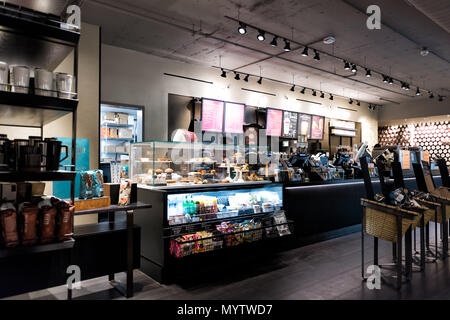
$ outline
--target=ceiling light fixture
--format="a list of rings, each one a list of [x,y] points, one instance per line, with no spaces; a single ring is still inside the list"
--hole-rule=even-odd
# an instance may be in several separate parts
[[[309,55],[308,51],[308,47],[306,46],[302,52],[301,55],[305,57],[307,57]]]
[[[240,80],[240,76],[239,73],[235,72],[234,71],[235,75],[235,80]]]
[[[227,76],[227,75],[226,71],[222,68],[221,70],[222,72],[221,77],[226,78]]]
[[[328,99],[333,100],[334,100],[334,98],[332,94],[330,94],[330,98]]]
[[[265,31],[259,30],[258,29],[258,34],[257,39],[260,41],[264,41],[265,39]]]
[[[317,96],[316,90],[313,90],[312,92],[312,96]]]
[[[274,37],[271,43],[270,44],[271,46],[276,47],[278,46],[277,39],[278,41],[278,36],[274,36]]]
[[[248,73],[244,79],[245,82],[248,82],[249,80],[249,75]]]
[[[314,48],[314,52],[315,56],[314,54],[314,60],[320,61],[320,56],[319,52],[315,49]]]
[[[261,85],[262,83],[263,78],[261,76],[257,82],[257,83]]]
[[[433,92],[430,91],[429,93],[429,97],[430,99],[434,99],[434,95]]]
[[[384,84],[385,83],[388,83],[389,79],[388,76],[384,75],[382,75],[383,79]]]
[[[393,85],[394,81],[393,78],[389,78],[388,83],[391,85]]]
[[[352,67],[351,71],[354,73],[358,72],[357,71],[357,68],[355,64],[353,64]]]
[[[285,44],[284,49],[285,53],[286,52],[292,51],[291,50],[290,42],[286,39],[284,39]]]
[[[430,52],[427,47],[422,47],[424,48],[421,48],[420,52],[421,56],[425,57],[426,56],[430,53]]]
[[[366,71],[366,77],[369,78],[372,76],[371,71],[371,70],[367,68],[365,69]]]
[[[333,36],[327,36],[329,37],[325,37],[323,40],[323,43],[329,45],[335,43],[335,37]]]
[[[438,100],[439,102],[443,102],[444,98],[444,96],[438,95]]]
[[[324,92],[321,92],[320,98],[325,98],[325,96]]]
[[[241,22],[239,23],[240,25],[238,29],[238,32],[242,35],[246,34],[247,33],[246,26],[244,23]]]
[[[420,88],[418,87],[417,86],[416,95],[417,96],[421,96]]]
[[[349,104],[353,104],[354,100],[353,102],[353,98],[352,100],[350,97]]]
[[[305,94],[306,88],[303,88],[300,92],[301,94]]]
[[[295,84],[291,87],[290,91],[294,92],[295,90]]]
[[[350,70],[351,69],[350,65],[348,61],[344,60],[344,69],[346,70]]]

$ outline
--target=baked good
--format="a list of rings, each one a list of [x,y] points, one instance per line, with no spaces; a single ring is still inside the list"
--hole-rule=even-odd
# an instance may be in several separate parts
[[[169,158],[157,158],[157,161],[161,161],[168,162],[172,160]]]
[[[223,179],[222,178],[221,183],[229,183],[229,180],[225,179]]]
[[[152,175],[153,175],[153,169],[148,169],[147,174]]]
[[[212,174],[216,174],[216,170],[211,170],[210,173]]]
[[[163,172],[163,170],[161,169],[156,169],[155,172],[157,174],[162,174]]]
[[[173,169],[169,168],[168,167],[165,171],[165,173],[170,174],[171,174],[175,171]]]
[[[192,182],[190,180],[186,179],[181,179],[180,182],[183,183],[187,183]]]
[[[171,184],[176,183],[176,180],[166,180],[167,185],[168,184]]]

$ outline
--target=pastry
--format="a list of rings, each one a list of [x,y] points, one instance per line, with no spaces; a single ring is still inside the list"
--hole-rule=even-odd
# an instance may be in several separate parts
[[[152,175],[153,175],[153,169],[148,169],[147,174]]]
[[[165,173],[170,174],[171,174],[175,171],[173,169],[169,168],[168,167],[165,171]]]
[[[166,180],[167,185],[168,184],[171,184],[176,183],[176,180]]]
[[[181,179],[180,182],[183,183],[188,183],[191,181],[187,179]]]
[[[172,160],[168,158],[167,158],[158,158],[157,161],[161,161],[168,162]]]
[[[163,173],[163,170],[162,169],[159,169],[155,170],[155,173],[158,174],[158,175]]]
[[[214,175],[215,173],[216,175],[216,170],[211,170],[210,173]]]
[[[222,178],[221,183],[229,183],[229,180],[225,179],[223,179]]]

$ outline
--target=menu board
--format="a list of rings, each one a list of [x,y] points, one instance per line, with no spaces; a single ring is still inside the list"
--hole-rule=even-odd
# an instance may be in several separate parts
[[[267,109],[266,133],[269,136],[276,136],[280,137],[282,133],[283,111],[281,110],[271,109]]]
[[[204,99],[202,101],[202,131],[222,132],[223,130],[224,104],[223,101],[210,100]]]
[[[294,112],[284,111],[283,116],[283,131],[282,136],[288,138],[297,138],[298,118],[298,114]]]
[[[244,116],[245,110],[245,105],[243,104],[225,103],[225,117],[224,132],[229,133],[243,133]]]
[[[410,151],[407,150],[403,150],[402,153],[402,169],[405,170],[409,170],[411,166],[411,162]]]
[[[317,140],[321,140],[323,139],[324,125],[324,118],[319,116],[312,116],[311,136],[311,139]]]
[[[299,135],[306,136],[307,136],[308,140],[311,136],[311,121],[312,123],[311,115],[301,114],[299,117]]]

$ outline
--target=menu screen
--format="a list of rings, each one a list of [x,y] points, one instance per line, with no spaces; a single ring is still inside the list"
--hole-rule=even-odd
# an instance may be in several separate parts
[[[298,118],[298,114],[294,112],[292,112],[284,111],[283,116],[283,132],[282,136],[288,138],[297,138]]]
[[[225,125],[224,132],[229,133],[243,133],[243,128],[245,108],[245,105],[241,104],[225,103]]]
[[[299,116],[299,135],[306,136],[307,136],[308,139],[310,139],[311,133],[311,124],[312,120],[310,115],[303,114]]]
[[[282,130],[283,112],[282,110],[268,109],[267,110],[266,135],[270,136],[281,136]]]
[[[203,99],[202,102],[202,131],[223,132],[224,101],[219,101]]]
[[[324,123],[324,118],[319,116],[312,116],[311,138],[312,139],[322,140],[323,139]]]

